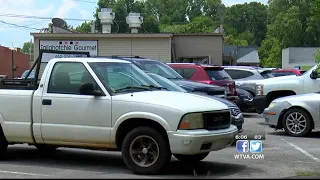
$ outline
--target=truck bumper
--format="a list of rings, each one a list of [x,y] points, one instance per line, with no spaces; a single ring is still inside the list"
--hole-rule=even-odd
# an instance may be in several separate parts
[[[267,101],[266,96],[255,96],[253,99],[253,105],[257,112],[258,113],[260,114],[263,113],[264,110],[267,106]]]
[[[211,131],[203,129],[199,130],[182,130],[172,131],[168,132],[169,141],[170,145],[171,152],[174,154],[178,154],[189,155],[198,154],[207,152],[220,150],[232,145],[234,138],[238,133],[237,127],[231,124],[229,128],[217,130],[211,130]]]

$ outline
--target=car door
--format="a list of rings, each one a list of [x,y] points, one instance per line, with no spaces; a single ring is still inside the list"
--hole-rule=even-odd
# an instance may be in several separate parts
[[[78,62],[57,62],[52,69],[51,75],[48,81],[44,86],[44,90],[42,96],[41,119],[41,133],[44,143],[63,144],[81,146],[109,147],[111,127],[111,97],[103,87],[98,85],[99,80],[96,76],[94,79],[88,70],[89,66],[86,67],[85,64]],[[96,88],[104,92],[103,96],[96,97],[88,95],[81,95],[79,92],[80,85],[85,82],[92,82]]]
[[[303,77],[303,83],[301,87],[302,87],[302,92],[298,93],[300,94],[300,93],[304,94],[308,93],[319,92],[320,90],[320,75],[318,75],[318,78],[314,79],[311,78],[310,75],[312,71],[311,69],[308,73],[302,76],[297,76],[297,78],[299,78]]]

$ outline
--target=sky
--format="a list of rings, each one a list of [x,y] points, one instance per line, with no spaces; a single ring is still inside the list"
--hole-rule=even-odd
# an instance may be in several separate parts
[[[32,32],[39,32],[38,28],[39,29],[48,27],[48,24],[52,21],[49,19],[36,19],[16,17],[8,17],[8,14],[32,16],[43,17],[53,17],[74,19],[87,20],[93,20],[93,12],[95,11],[98,0],[0,0],[0,45],[8,47],[22,47],[24,42],[31,41],[32,37],[30,34]],[[260,2],[266,4],[268,0],[221,0],[226,6],[230,6],[236,4],[255,1]],[[75,27],[84,21],[69,21],[65,21],[70,25]],[[36,29],[31,29],[13,26],[13,25],[4,24],[3,22],[7,23],[16,24],[21,26],[25,26]]]

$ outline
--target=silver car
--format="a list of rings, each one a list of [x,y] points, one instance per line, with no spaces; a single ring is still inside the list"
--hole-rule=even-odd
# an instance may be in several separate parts
[[[320,129],[320,109],[319,111],[320,105],[320,93],[310,93],[308,94],[296,95],[284,97],[282,98],[276,99],[270,103],[269,107],[264,110],[263,114],[266,123],[268,123],[271,128],[275,128],[275,130],[280,129],[284,129],[289,136],[300,137],[307,136],[312,130],[319,131]]]
[[[235,82],[237,86],[238,87],[245,90],[249,92],[254,96],[255,96],[255,89],[256,81],[274,77],[271,70],[266,68],[262,68],[249,66],[224,66],[224,69],[230,76]]]

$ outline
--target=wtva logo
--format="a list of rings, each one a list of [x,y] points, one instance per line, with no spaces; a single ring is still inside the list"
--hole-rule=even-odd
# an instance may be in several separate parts
[[[256,140],[250,141],[250,145],[248,140],[238,140],[236,143],[236,151],[239,153],[245,153],[249,152],[249,148],[251,153],[261,153],[262,151],[262,141]]]

